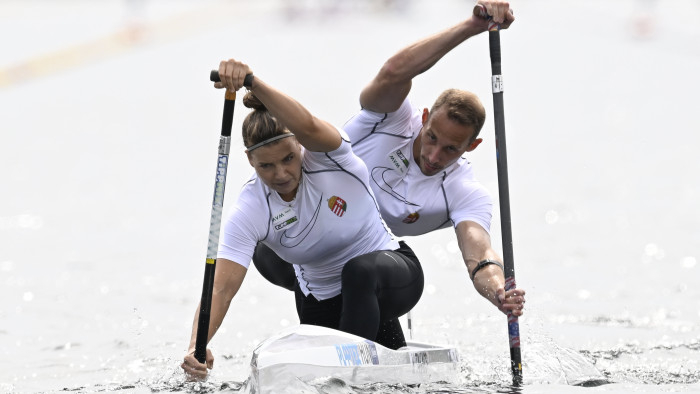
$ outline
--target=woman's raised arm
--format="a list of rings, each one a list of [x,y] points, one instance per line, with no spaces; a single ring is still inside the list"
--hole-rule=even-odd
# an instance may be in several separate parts
[[[251,86],[247,86],[261,102],[266,106],[267,110],[291,131],[305,148],[311,151],[322,152],[328,152],[337,149],[341,143],[341,137],[336,128],[329,123],[312,115],[308,110],[293,98],[274,88],[257,77],[253,77]],[[220,82],[215,82],[215,88],[226,88],[235,92],[244,86],[245,75],[252,74],[251,68],[246,64],[234,59],[220,62],[219,71]]]

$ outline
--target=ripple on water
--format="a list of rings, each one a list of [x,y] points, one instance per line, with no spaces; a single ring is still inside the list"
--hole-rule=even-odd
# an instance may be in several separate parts
[[[625,344],[614,348],[583,353],[593,360],[606,377],[613,382],[652,384],[656,385],[663,384],[695,384],[700,382],[700,361],[697,356],[700,349],[700,340],[696,339],[686,342],[663,343],[653,346],[643,347],[637,344]]]

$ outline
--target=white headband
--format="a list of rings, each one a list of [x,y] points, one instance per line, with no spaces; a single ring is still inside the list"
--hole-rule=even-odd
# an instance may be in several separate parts
[[[294,134],[292,133],[283,133],[285,134],[278,135],[253,145],[252,146],[247,148],[247,151],[250,152],[260,147],[268,144],[283,138],[294,136]]]

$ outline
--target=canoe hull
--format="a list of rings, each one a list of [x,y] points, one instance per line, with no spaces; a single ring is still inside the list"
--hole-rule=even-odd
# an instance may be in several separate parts
[[[280,386],[297,379],[306,382],[321,378],[332,377],[354,385],[378,382],[392,384],[414,384],[430,382],[454,382],[458,376],[459,356],[456,347],[431,345],[417,342],[409,342],[407,347],[397,350],[391,350],[366,339],[342,332],[322,327],[306,325],[299,325],[287,329],[264,341],[254,350],[251,362],[251,373],[249,382],[256,393],[279,392]]]

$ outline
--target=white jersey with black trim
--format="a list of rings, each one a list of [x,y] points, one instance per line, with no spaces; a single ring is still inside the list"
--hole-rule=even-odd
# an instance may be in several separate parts
[[[305,295],[312,294],[320,301],[340,294],[342,269],[346,262],[354,257],[378,250],[395,250],[400,246],[382,219],[369,183],[367,167],[353,152],[346,134],[339,130],[343,139],[339,148],[331,152],[313,152],[302,149],[302,175],[295,199],[290,202],[283,201],[278,193],[268,187],[255,174],[244,186],[225,223],[217,257],[233,261],[248,268],[257,243],[261,241],[286,261],[293,264],[301,289]]]
[[[413,108],[407,98],[396,112],[388,113],[376,113],[363,109],[345,124],[344,129],[350,137],[353,150],[366,164],[370,173],[370,182],[385,222],[396,236],[411,236],[423,234],[468,220],[478,223],[488,232],[490,228],[492,209],[492,199],[487,189],[476,180],[471,166],[466,158],[462,157],[439,173],[432,176],[424,176],[414,159],[412,147],[422,127],[422,110]]]

